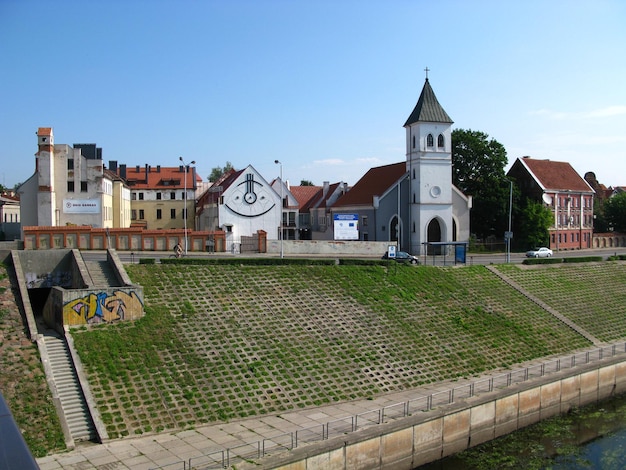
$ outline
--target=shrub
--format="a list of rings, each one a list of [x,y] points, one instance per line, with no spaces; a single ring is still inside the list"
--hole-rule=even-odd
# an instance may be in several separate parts
[[[155,264],[155,258],[139,258],[139,264]]]
[[[563,258],[554,258],[551,257],[547,258],[530,258],[526,259],[521,263],[526,265],[541,264],[556,264],[563,263]]]
[[[564,258],[563,261],[565,263],[575,263],[592,262],[596,262],[603,261],[603,258],[600,256],[587,256],[585,257],[580,257]]]

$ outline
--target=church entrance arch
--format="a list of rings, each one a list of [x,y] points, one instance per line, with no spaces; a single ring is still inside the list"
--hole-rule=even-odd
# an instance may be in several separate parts
[[[389,225],[389,240],[392,241],[398,241],[399,229],[398,218],[399,217],[395,216],[391,219],[391,221]]]
[[[442,242],[442,232],[441,227],[439,221],[435,218],[428,224],[427,233],[427,242]],[[443,248],[440,246],[434,246],[428,245],[428,255],[438,255]]]

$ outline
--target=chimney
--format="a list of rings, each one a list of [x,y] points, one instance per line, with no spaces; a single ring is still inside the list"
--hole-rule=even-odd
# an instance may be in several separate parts
[[[328,181],[324,181],[323,184],[323,197],[327,197],[326,196],[329,190],[329,183]]]
[[[113,160],[110,160],[109,163],[109,170],[117,174],[118,170],[118,168],[117,161]]]
[[[159,165],[157,165],[157,173],[160,173],[161,171],[161,166]]]
[[[120,169],[120,173],[119,174],[121,178],[126,179],[127,175],[127,165],[125,164],[120,164],[119,169]]]
[[[149,183],[148,182],[150,167],[148,164],[145,164],[145,183]]]

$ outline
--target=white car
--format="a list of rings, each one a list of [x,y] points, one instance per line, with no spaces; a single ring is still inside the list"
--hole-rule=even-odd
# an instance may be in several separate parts
[[[536,258],[543,257],[549,257],[553,256],[553,251],[550,249],[546,247],[542,247],[537,249],[528,251],[526,254],[526,257],[532,258],[532,257]]]

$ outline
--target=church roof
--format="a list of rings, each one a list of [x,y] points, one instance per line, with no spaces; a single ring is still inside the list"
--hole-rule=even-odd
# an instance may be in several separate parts
[[[401,178],[406,172],[406,162],[398,163],[372,168],[345,194],[337,200],[333,207],[337,208],[342,206],[365,205],[373,205],[373,196],[380,196]]]
[[[428,77],[425,82],[425,83],[418,101],[411,114],[404,125],[404,127],[408,126],[417,122],[429,122],[454,123],[438,101],[429,83]]]

